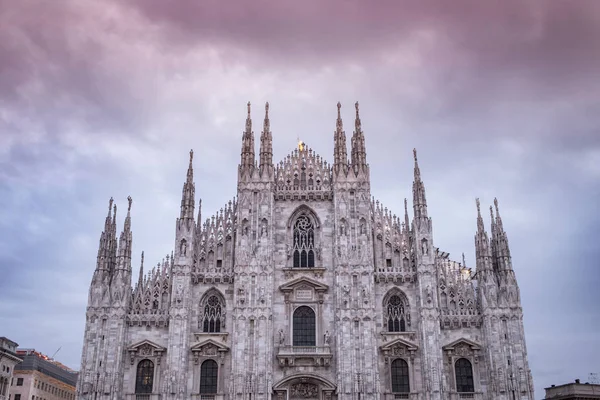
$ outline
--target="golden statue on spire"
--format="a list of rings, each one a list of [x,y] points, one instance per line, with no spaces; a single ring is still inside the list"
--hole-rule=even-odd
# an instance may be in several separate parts
[[[298,147],[299,151],[303,151],[305,147],[305,143],[299,139],[299,136],[298,138]]]

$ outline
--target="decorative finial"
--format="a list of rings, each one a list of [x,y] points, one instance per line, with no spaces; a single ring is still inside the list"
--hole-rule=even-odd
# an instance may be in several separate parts
[[[249,101],[247,104],[247,108],[248,118],[250,118],[251,110],[251,104]]]
[[[479,198],[476,198],[477,212],[478,210],[479,217],[480,215],[480,202]]]
[[[415,162],[417,162],[417,152],[416,148],[413,148],[413,153]]]
[[[490,206],[490,213],[492,224],[494,221],[494,219],[493,208],[494,207]]]
[[[193,149],[191,149],[189,153],[190,157],[190,163],[192,162],[193,158]]]
[[[109,201],[108,214],[108,216],[110,216],[114,200],[113,201],[113,197],[111,197]]]
[[[499,213],[499,207],[497,198],[494,198],[494,205],[496,210],[496,214],[498,217]]]
[[[128,213],[130,212],[132,204],[132,200],[131,196],[128,196],[127,201],[128,199]]]
[[[359,105],[358,100],[355,104],[356,113],[356,117],[358,120],[359,116]]]
[[[269,103],[267,102],[266,101],[265,108],[265,118],[268,118],[269,107]]]
[[[467,268],[466,267],[465,255],[463,251],[462,256],[463,268]]]
[[[337,107],[338,119],[341,119],[341,104],[338,100]]]

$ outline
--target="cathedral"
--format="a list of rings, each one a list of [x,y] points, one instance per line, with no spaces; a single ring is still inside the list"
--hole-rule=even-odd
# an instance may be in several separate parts
[[[257,158],[255,154],[255,138],[248,104],[235,197],[207,219],[202,221],[201,200],[196,207],[192,151],[182,192],[180,215],[176,220],[173,252],[149,270],[142,254],[138,282],[132,286],[132,238],[131,197],[121,233],[117,236],[117,206],[110,200],[89,293],[77,399],[108,400],[369,400],[411,399],[416,400],[534,400],[533,383],[527,357],[521,302],[506,234],[496,199],[490,209],[489,236],[478,199],[474,208],[476,271],[466,267],[464,257],[457,262],[435,242],[423,179],[415,152],[411,211],[405,198],[403,215],[399,217],[372,197],[365,141],[357,102],[349,158],[339,102],[335,129],[333,163],[329,163],[302,142],[280,162],[274,164],[268,102],[266,106]]]

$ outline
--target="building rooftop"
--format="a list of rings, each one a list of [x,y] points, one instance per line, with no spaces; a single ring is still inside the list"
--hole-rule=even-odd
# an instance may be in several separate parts
[[[0,337],[0,353],[6,354],[6,355],[10,357],[14,360],[18,362],[20,361],[21,357],[18,356],[16,352],[18,344],[15,342],[5,337]]]
[[[35,351],[35,349],[17,349],[16,353],[24,361],[15,367],[15,374],[19,371],[31,371],[36,370],[61,381],[69,385],[76,386],[78,373],[59,362],[54,360],[40,352]]]
[[[579,379],[576,379],[575,382],[556,386],[557,385],[552,385],[551,387],[545,388],[546,393],[545,400],[558,400],[581,399],[585,398],[587,400],[596,399],[600,399],[600,384],[581,383]]]

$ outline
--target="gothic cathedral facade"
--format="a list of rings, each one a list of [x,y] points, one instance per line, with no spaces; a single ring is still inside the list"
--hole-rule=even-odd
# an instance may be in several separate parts
[[[99,400],[315,400],[420,399],[533,400],[533,383],[528,363],[519,290],[512,265],[508,243],[496,202],[491,214],[491,233],[488,237],[477,200],[476,248],[476,272],[436,247],[423,184],[415,150],[412,212],[404,199],[404,217],[398,217],[371,197],[369,164],[357,105],[349,159],[339,102],[332,165],[302,143],[278,164],[274,164],[267,103],[257,161],[249,107],[243,136],[236,197],[204,222],[201,218],[201,201],[195,218],[195,188],[193,179],[192,152],[183,189],[180,214],[176,222],[174,251],[145,274],[142,258],[138,282],[132,287],[130,199],[122,233],[117,238],[116,207],[111,199],[89,293],[77,398]]]

